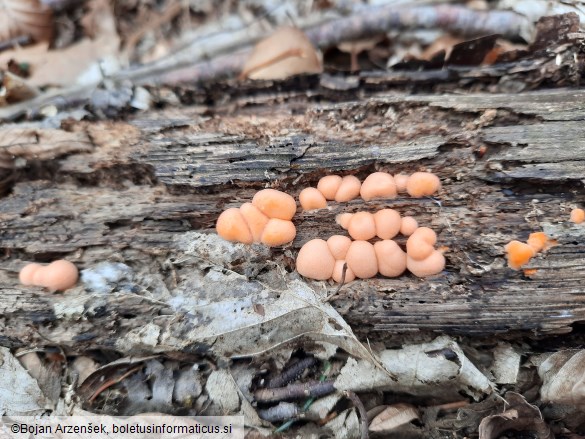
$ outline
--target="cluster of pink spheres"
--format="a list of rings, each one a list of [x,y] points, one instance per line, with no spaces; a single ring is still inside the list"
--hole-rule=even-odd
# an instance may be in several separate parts
[[[310,240],[300,249],[296,263],[297,271],[303,276],[318,280],[332,279],[337,282],[348,282],[358,278],[370,278],[379,273],[387,277],[398,277],[407,269],[416,276],[425,277],[440,273],[444,269],[445,259],[441,251],[434,248],[436,241],[436,233],[428,227],[418,227],[417,221],[410,216],[402,217],[394,209],[383,209],[374,213],[366,212],[344,213],[337,216],[336,221],[342,228],[346,229],[353,240],[346,236],[334,235],[327,240],[319,239]],[[262,243],[268,246],[278,246],[293,241],[297,231],[291,220],[296,212],[296,202],[290,195],[273,189],[264,189],[255,194],[251,203],[245,203],[239,208],[229,208],[219,216],[216,226],[217,233],[224,239],[247,244]],[[300,204],[305,211],[326,208],[327,201],[348,202],[360,196],[366,201],[378,198],[395,198],[398,193],[406,193],[415,198],[433,195],[441,188],[440,181],[436,175],[426,172],[416,172],[409,176],[402,174],[393,175],[383,172],[371,173],[362,184],[357,177],[332,175],[321,178],[316,188],[305,188],[299,195]],[[40,286],[55,291],[62,291],[73,287],[78,279],[78,270],[74,264],[65,260],[58,260],[46,265],[31,263],[23,267],[19,274],[19,280],[24,285]],[[527,244],[512,240],[506,247],[509,266],[517,271],[538,252],[554,244],[543,232],[531,234]],[[576,208],[571,211],[570,220],[578,224],[585,222],[585,210]],[[392,238],[399,234],[408,237],[405,252]],[[376,237],[381,239],[373,244],[367,241]]]
[[[351,175],[343,177],[332,175],[321,178],[316,188],[305,188],[299,195],[299,200],[304,210],[313,210],[327,207],[327,200],[334,200],[338,202],[348,202],[360,196],[366,201],[378,198],[396,198],[399,193],[407,193],[412,197],[418,198],[433,195],[441,186],[439,178],[434,174],[426,172],[416,172],[409,176],[404,174],[393,175],[383,172],[376,172],[371,174],[361,183],[357,177]]]
[[[66,260],[57,260],[47,265],[43,265],[36,263],[32,263],[28,264],[22,268],[19,274],[19,279],[22,285],[26,285],[39,286],[47,288],[54,291],[60,291],[68,289],[74,286],[78,279],[78,269],[74,264]]]
[[[444,268],[445,261],[441,252],[433,248],[437,238],[433,231],[425,227],[419,228],[415,219],[411,217],[401,218],[399,213],[391,209],[384,209],[375,213],[363,212],[339,215],[337,221],[349,234],[353,240],[345,236],[335,235],[326,241],[318,239],[307,242],[301,249],[297,258],[297,271],[304,276],[315,279],[333,279],[339,282],[372,277],[378,273],[390,277],[399,276],[407,269],[417,276],[427,276],[438,273]],[[297,209],[295,199],[288,194],[272,189],[258,191],[250,203],[245,203],[239,208],[229,208],[219,216],[216,226],[218,234],[224,239],[248,244],[262,243],[268,246],[279,246],[292,241],[296,235],[296,228],[291,221]],[[341,177],[334,175],[323,177],[315,188],[305,188],[298,197],[303,210],[313,210],[327,207],[327,200],[346,202],[361,196],[366,202],[378,198],[395,198],[398,193],[407,193],[413,197],[429,196],[437,192],[441,185],[437,176],[427,172],[416,172],[409,176],[403,174],[393,175],[383,172],[376,172],[369,175],[362,184],[356,176]],[[78,271],[74,264],[65,260],[59,260],[47,265],[35,263],[28,264],[20,271],[19,278],[23,285],[41,286],[54,291],[61,291],[73,287],[78,279]],[[408,237],[405,253],[392,238],[399,233]],[[382,239],[372,244],[367,241],[375,237]],[[345,277],[342,269],[346,264]]]
[[[436,274],[442,271],[445,265],[445,259],[442,253],[434,248],[436,241],[436,233],[427,227],[419,227],[408,239],[405,253],[393,239],[386,239],[378,241],[373,244],[364,240],[351,240],[348,236],[334,235],[326,241],[319,239],[314,239],[308,242],[300,249],[296,263],[297,271],[302,275],[309,278],[320,280],[332,279],[337,282],[349,282],[357,278],[365,279],[373,277],[378,273],[387,277],[397,277],[404,273],[407,269],[418,277],[424,277]],[[346,264],[345,274],[342,272]]]
[[[219,217],[216,224],[216,230],[221,237],[227,240],[250,244],[254,242],[261,243],[270,246],[282,245],[293,240],[296,235],[296,229],[291,220],[296,212],[296,203],[293,197],[285,193],[271,189],[264,189],[255,194],[251,203],[245,203],[239,208],[230,208],[223,212]]]
[[[419,228],[416,220],[410,216],[402,218],[398,212],[392,209],[383,209],[375,213],[364,212],[341,214],[335,219],[352,237],[334,235],[327,240],[315,239],[308,242],[300,249],[296,262],[297,272],[306,277],[319,280],[333,279],[338,282],[348,282],[356,278],[370,278],[379,273],[388,277],[397,277],[407,269],[419,277],[434,275],[443,270],[445,263],[443,254],[434,248],[437,236],[431,229],[424,227]],[[226,240],[246,243],[261,242],[267,245],[281,245],[294,239],[296,232],[291,220],[296,210],[296,204],[290,195],[270,189],[257,192],[251,203],[246,203],[239,208],[226,209],[218,218],[216,229],[219,235]],[[325,176],[318,183],[317,188],[305,188],[299,195],[300,204],[304,210],[327,208],[327,201],[347,202],[360,196],[366,201],[378,198],[394,198],[400,193],[407,193],[413,197],[429,196],[437,192],[441,185],[437,176],[427,172],[417,172],[410,175],[399,174],[394,176],[384,172],[375,172],[367,177],[362,184],[356,176]],[[406,253],[392,238],[400,233],[409,237],[406,246]],[[275,223],[271,228],[270,239],[265,234],[273,217],[287,223]],[[382,239],[373,244],[367,241],[376,237]]]

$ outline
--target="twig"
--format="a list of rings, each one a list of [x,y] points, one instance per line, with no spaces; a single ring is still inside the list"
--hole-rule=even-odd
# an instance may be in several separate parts
[[[532,23],[522,15],[509,11],[477,11],[456,5],[435,5],[411,7],[400,6],[367,7],[360,9],[348,17],[332,20],[306,31],[308,38],[318,47],[322,49],[334,46],[344,41],[356,40],[392,30],[410,28],[438,28],[470,36],[480,36],[497,33],[513,38],[522,37],[529,40],[533,28]],[[213,71],[223,77],[222,68],[226,68],[226,61],[221,57],[210,62],[194,64],[176,71],[164,74],[156,81],[170,85],[187,81],[192,83],[202,81],[210,77]],[[232,60],[229,66],[231,73],[241,71],[248,53],[237,60]],[[150,82],[153,77],[144,77],[143,81]]]
[[[286,402],[280,402],[277,406],[271,407],[267,409],[258,409],[257,412],[260,418],[269,422],[275,422],[300,418],[303,414],[302,410],[295,404]]]
[[[319,379],[319,383],[324,383],[331,369],[331,363],[327,360],[324,365],[324,369]],[[280,433],[286,431],[294,423],[295,419],[290,419],[282,425],[277,429],[276,429],[275,433]],[[316,398],[311,396],[304,404],[302,409],[303,413],[307,412],[310,407]]]
[[[394,30],[420,28],[437,28],[468,36],[483,36],[493,34],[499,34],[513,39],[520,37],[531,39],[533,24],[525,17],[512,11],[477,11],[459,5],[439,4],[441,5],[409,6],[384,6],[364,7],[348,17],[331,21],[306,32],[310,40],[320,48],[332,47],[343,41],[359,40],[369,36]]]
[[[158,29],[168,22],[172,21],[178,14],[182,12],[184,8],[183,4],[177,2],[173,2],[166,9],[157,15],[145,25],[142,26],[135,32],[128,37],[125,43],[125,49],[127,51],[135,47],[145,34],[153,30]]]
[[[330,301],[337,296],[342,287],[344,286],[345,282],[346,275],[347,269],[348,268],[347,263],[344,263],[342,270],[342,278],[340,283],[333,294],[325,299],[324,302],[328,302]]]
[[[92,395],[88,400],[90,404],[105,390],[113,385],[118,383],[122,381],[122,380],[143,368],[143,365],[140,365],[131,369],[120,376],[115,378],[109,379],[98,388]]]
[[[0,52],[11,49],[17,46],[24,46],[28,45],[32,43],[32,38],[28,35],[20,35],[20,36],[4,41],[0,41]]]
[[[139,79],[137,83],[149,84],[151,83],[167,85],[172,85],[184,83],[197,83],[206,82],[212,80],[218,80],[227,79],[239,75],[250,53],[248,52],[218,56],[212,60],[201,62],[187,67],[171,70],[156,77],[149,75],[143,79]]]
[[[255,392],[255,399],[259,402],[277,402],[287,400],[291,400],[300,399],[308,397],[313,397],[318,398],[329,394],[335,392],[334,381],[319,381],[313,380],[306,383],[296,384],[292,384],[285,387],[266,389],[260,389]]]
[[[463,400],[459,401],[432,406],[433,409],[442,410],[449,410],[458,409],[470,405],[470,402],[466,400]]]
[[[282,387],[290,383],[299,379],[303,372],[308,368],[313,366],[317,361],[314,357],[308,357],[297,362],[287,369],[282,372],[281,374],[270,380],[266,386],[266,388],[273,388]]]
[[[40,2],[42,5],[50,7],[54,11],[58,12],[75,7],[86,2],[88,0],[41,0]]]
[[[27,101],[17,103],[6,107],[0,108],[0,121],[13,120],[24,115],[33,118],[37,116],[41,109],[53,105],[59,110],[76,105],[83,105],[87,103],[91,97],[92,92],[96,89],[97,85],[86,85],[74,86],[65,90],[52,90]]]
[[[392,6],[362,8],[353,12],[351,16],[333,20],[309,29],[307,33],[312,42],[320,48],[327,48],[345,41],[364,38],[374,33],[386,32],[395,29],[426,27],[436,27],[471,35],[481,35],[497,33],[514,38],[521,37],[528,38],[533,28],[532,23],[521,15],[507,11],[474,11],[458,5],[439,5],[435,6],[400,7]],[[185,49],[151,64],[123,70],[114,74],[109,78],[115,81],[132,80],[135,84],[174,85],[187,82],[191,84],[234,77],[240,73],[249,54],[250,47],[260,36],[257,32],[250,36],[242,30],[239,38],[235,38],[236,33],[232,33],[228,39],[222,39],[209,44],[202,44],[195,42]],[[59,109],[75,103],[84,104],[89,100],[91,93],[98,84],[85,85],[59,91],[60,100],[56,99],[57,92],[47,96],[43,95],[32,101],[0,109],[0,120],[11,120],[27,113],[37,114],[39,109],[49,104],[55,104]],[[223,54],[207,61],[206,57]]]
[[[360,417],[360,427],[361,439],[368,439],[369,435],[368,430],[368,420],[367,413],[363,404],[358,396],[352,390],[347,390],[343,392],[346,397],[351,400],[354,405],[357,409],[359,413]]]

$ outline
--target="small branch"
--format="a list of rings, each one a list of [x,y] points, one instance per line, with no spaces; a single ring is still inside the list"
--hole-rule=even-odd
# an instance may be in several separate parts
[[[352,390],[348,390],[343,392],[346,397],[351,400],[354,405],[357,409],[359,413],[360,417],[360,427],[361,439],[368,439],[369,435],[368,430],[368,420],[367,413],[363,404],[358,396]]]
[[[344,285],[347,271],[348,268],[347,263],[344,263],[342,270],[342,279],[339,285],[333,294],[325,299],[324,302],[328,302],[334,299],[338,294],[341,289]]]
[[[40,2],[42,5],[50,7],[54,11],[58,12],[73,8],[86,2],[88,0],[41,0]]]
[[[297,362],[277,376],[272,379],[267,383],[266,388],[273,388],[282,387],[290,383],[299,379],[302,374],[307,368],[311,367],[316,364],[317,360],[312,357],[308,357]]]
[[[397,29],[414,28],[438,28],[473,36],[498,33],[513,38],[521,37],[528,39],[532,32],[534,25],[526,18],[511,11],[476,11],[455,5],[436,5],[411,7],[384,6],[366,7],[355,10],[350,16],[331,20],[306,31],[309,38],[315,45],[322,49],[334,46],[341,42],[366,38],[374,34],[382,33]],[[193,44],[151,64],[126,69],[113,74],[110,78],[113,82],[131,80],[134,84],[175,85],[182,83],[193,84],[236,77],[242,70],[251,50],[251,46],[259,36],[255,35],[246,37],[244,43],[240,39],[234,42],[233,34],[229,41],[222,40],[212,45]],[[53,91],[47,96],[43,94],[34,100],[0,109],[0,120],[12,120],[27,113],[35,114],[44,106],[54,104],[59,109],[76,105],[83,105],[89,101],[91,92],[99,84],[92,84],[84,86],[75,86],[69,89],[61,90],[58,94]],[[204,60],[208,55],[222,53],[211,60]]]
[[[142,26],[127,38],[125,45],[125,50],[133,49],[138,43],[147,33],[160,28],[165,24],[171,21],[184,10],[183,4],[179,2],[174,2],[167,6],[167,8],[153,17],[146,25]]]
[[[197,63],[191,66],[168,70],[159,75],[145,75],[145,77],[135,81],[140,84],[151,84],[174,85],[184,83],[200,83],[213,80],[217,81],[234,77],[240,74],[250,52],[239,53],[219,56],[211,60]],[[130,73],[127,73],[128,76],[134,76]]]
[[[0,42],[0,52],[11,49],[18,46],[24,46],[28,45],[32,43],[32,38],[28,35],[22,35],[17,37],[7,40]]]
[[[277,406],[271,407],[267,409],[257,409],[258,416],[262,419],[272,423],[281,421],[285,421],[293,419],[298,419],[303,417],[303,412],[296,404],[292,403],[284,402],[280,402]]]
[[[487,11],[478,11],[457,5],[442,4],[425,6],[384,6],[364,7],[347,17],[331,21],[307,31],[307,35],[314,44],[321,48],[332,47],[342,42],[362,39],[377,34],[400,29],[436,28],[468,36],[483,36],[493,34],[499,34],[514,39],[520,37],[528,40],[531,36],[533,25],[527,18],[514,12],[497,10]]]
[[[377,34],[399,29],[438,28],[469,36],[483,36],[493,34],[500,34],[513,39],[521,38],[530,39],[533,29],[532,23],[522,15],[509,11],[477,11],[456,5],[433,5],[412,7],[385,6],[366,7],[359,9],[350,16],[330,21],[305,31],[308,37],[317,47],[324,49],[335,46],[342,42],[362,39]],[[158,78],[141,73],[141,82],[150,83],[153,79],[157,82],[172,85],[182,82],[195,83],[218,77],[234,76],[241,72],[249,51],[235,58],[231,55],[219,57],[207,62],[197,63],[161,74]],[[126,76],[132,78],[132,73]]]
[[[5,107],[0,108],[0,121],[13,120],[24,115],[30,118],[36,117],[41,109],[48,106],[53,105],[59,110],[79,105],[83,106],[90,100],[92,92],[97,88],[97,85],[77,85],[65,90],[56,89],[46,92],[30,100],[21,102]]]
[[[294,384],[284,387],[269,389],[260,389],[255,392],[255,399],[259,402],[277,402],[287,400],[291,400],[302,399],[308,397],[318,398],[334,392],[335,390],[333,381],[326,381],[322,382],[313,380],[306,383],[298,384]]]
[[[122,375],[118,377],[110,379],[103,383],[91,396],[88,400],[90,404],[104,391],[108,388],[120,382],[129,376],[142,369],[144,365],[140,365],[131,369]]]

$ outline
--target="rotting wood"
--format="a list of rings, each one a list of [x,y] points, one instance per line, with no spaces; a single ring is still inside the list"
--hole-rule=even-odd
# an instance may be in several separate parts
[[[252,114],[247,106],[207,118],[194,111],[181,117],[157,115],[139,117],[129,124],[78,124],[75,129],[87,131],[93,147],[51,161],[55,173],[51,181],[32,181],[26,167],[50,162],[28,161],[10,195],[0,199],[0,246],[5,252],[0,271],[0,288],[4,292],[0,324],[0,340],[3,345],[58,343],[71,349],[114,348],[116,339],[157,319],[164,326],[173,322],[172,311],[162,302],[137,295],[114,295],[99,299],[94,296],[47,295],[18,285],[16,272],[22,260],[47,259],[64,254],[84,267],[106,259],[148,266],[158,281],[172,291],[174,278],[163,261],[180,255],[174,238],[190,230],[213,231],[214,222],[223,208],[239,205],[270,181],[275,187],[295,194],[331,170],[352,172],[363,178],[374,168],[403,173],[426,167],[441,176],[444,186],[437,200],[404,198],[367,203],[357,200],[314,213],[298,213],[295,220],[299,234],[291,246],[293,256],[306,240],[342,232],[333,221],[337,213],[390,206],[438,230],[438,244],[448,246],[446,273],[423,281],[408,274],[397,279],[377,278],[345,285],[333,303],[360,336],[383,338],[405,331],[464,333],[562,334],[571,330],[571,325],[585,320],[585,229],[567,222],[571,207],[585,204],[585,129],[581,121],[585,110],[582,90],[554,90],[517,95],[413,96],[380,93],[362,102],[257,104]],[[558,241],[558,245],[535,258],[527,268],[537,270],[529,275],[506,268],[502,247],[511,239],[525,240],[530,232],[543,230]],[[269,252],[276,263],[292,271],[291,252],[274,249]],[[98,311],[56,315],[55,308]],[[152,350],[173,351],[168,344]]]

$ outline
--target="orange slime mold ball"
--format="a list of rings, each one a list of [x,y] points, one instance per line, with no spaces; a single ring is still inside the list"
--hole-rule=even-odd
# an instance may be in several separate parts
[[[571,221],[577,224],[583,223],[585,220],[585,210],[578,208],[576,208],[571,211],[570,217]]]
[[[57,260],[46,266],[34,263],[29,264],[22,269],[19,275],[20,282],[25,285],[33,285],[46,287],[50,290],[62,291],[70,288],[74,286],[78,279],[78,268],[72,263],[65,260]]]
[[[432,195],[440,189],[441,185],[439,178],[434,174],[427,172],[414,172],[408,179],[406,189],[409,195],[415,198],[419,198]]]
[[[519,270],[523,265],[527,264],[530,260],[536,253],[535,249],[529,245],[516,240],[513,240],[505,246],[507,254],[508,263],[509,267],[515,270]]]

